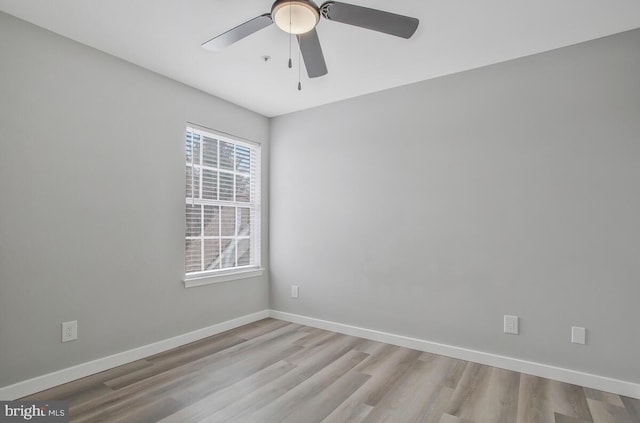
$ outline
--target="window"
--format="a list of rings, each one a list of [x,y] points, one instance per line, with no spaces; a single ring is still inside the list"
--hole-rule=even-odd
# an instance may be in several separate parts
[[[221,275],[237,274],[241,271],[259,270],[260,261],[260,145],[254,144],[189,126],[186,131],[185,145],[186,155],[186,189],[185,280]]]

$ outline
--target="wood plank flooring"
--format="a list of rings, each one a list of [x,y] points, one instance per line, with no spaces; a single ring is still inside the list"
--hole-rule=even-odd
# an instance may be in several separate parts
[[[625,397],[537,377],[271,319],[266,319],[221,334],[32,395],[24,399],[41,400],[69,400],[71,422],[180,422],[252,422],[335,423],[352,422],[507,423],[640,423],[640,400]]]

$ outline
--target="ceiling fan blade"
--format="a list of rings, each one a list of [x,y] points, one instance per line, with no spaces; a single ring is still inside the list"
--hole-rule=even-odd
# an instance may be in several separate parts
[[[331,1],[323,3],[320,9],[322,14],[326,19],[372,30],[408,39],[414,34],[420,21],[416,18],[395,14],[365,7]]]
[[[328,73],[322,50],[316,30],[312,29],[311,31],[297,36],[298,41],[308,75],[310,78],[314,78],[322,76]]]
[[[267,13],[250,20],[209,40],[201,45],[206,49],[212,51],[219,51],[228,46],[262,29],[272,24],[273,22],[270,14]]]

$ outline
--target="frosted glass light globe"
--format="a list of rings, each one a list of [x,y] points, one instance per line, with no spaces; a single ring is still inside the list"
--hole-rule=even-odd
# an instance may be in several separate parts
[[[303,0],[282,0],[274,3],[271,14],[272,19],[279,28],[287,33],[296,34],[303,34],[312,30],[317,25],[319,18],[319,12],[316,6],[311,2]]]

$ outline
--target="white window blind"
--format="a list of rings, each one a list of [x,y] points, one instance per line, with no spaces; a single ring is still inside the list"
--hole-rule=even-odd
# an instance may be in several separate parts
[[[187,278],[198,278],[260,267],[260,146],[197,128],[187,127],[185,140],[186,160],[186,195],[185,274]]]

